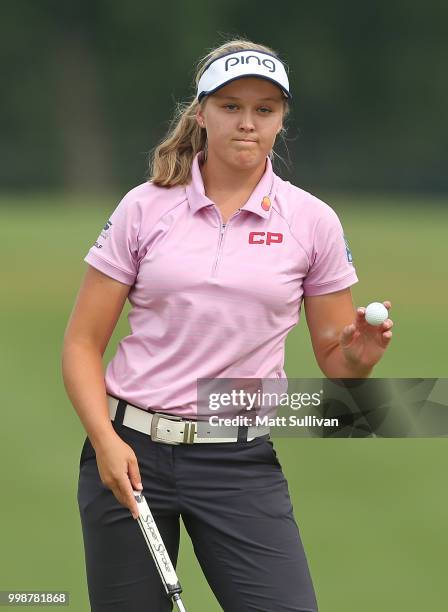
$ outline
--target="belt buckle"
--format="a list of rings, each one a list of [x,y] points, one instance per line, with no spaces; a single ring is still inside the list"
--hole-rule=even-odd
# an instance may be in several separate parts
[[[159,413],[155,412],[156,413],[152,413],[152,417],[151,421],[150,432],[151,439],[156,442],[162,442],[168,444],[175,445],[179,445],[181,442],[173,441],[169,441],[160,439],[157,434],[157,426],[160,418],[164,418],[170,420],[178,421],[182,421],[182,417],[175,415],[168,415],[163,413]]]

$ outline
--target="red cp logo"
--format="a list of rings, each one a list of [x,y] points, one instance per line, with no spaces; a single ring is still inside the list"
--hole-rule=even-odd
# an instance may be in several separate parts
[[[264,244],[268,245],[281,243],[283,240],[283,233],[263,232],[249,232],[249,244]]]

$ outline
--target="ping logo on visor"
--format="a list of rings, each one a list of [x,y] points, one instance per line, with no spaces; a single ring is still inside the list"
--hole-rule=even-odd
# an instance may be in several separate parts
[[[291,99],[292,96],[289,90],[289,80],[283,63],[277,58],[271,54],[254,50],[244,50],[246,51],[231,52],[211,61],[206,67],[202,74],[197,87],[197,97],[199,101],[205,96],[213,93],[226,84],[232,81],[245,76],[254,76],[266,79],[279,86],[285,97]]]
[[[262,59],[257,55],[252,54],[244,56],[243,54],[235,55],[230,56],[225,62],[224,66],[224,70],[227,71],[231,68],[236,66],[240,63],[244,65],[250,63],[259,65],[262,64],[271,72],[275,72],[276,68],[275,64],[270,58],[266,58]]]

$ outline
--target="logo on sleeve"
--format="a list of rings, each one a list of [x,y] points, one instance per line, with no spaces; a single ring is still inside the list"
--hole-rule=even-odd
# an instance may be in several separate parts
[[[353,258],[352,253],[349,246],[347,238],[346,238],[344,234],[344,239],[346,250],[347,259],[349,263],[351,263],[353,262]]]
[[[109,235],[106,230],[109,230],[112,225],[112,223],[109,219],[101,231],[100,234],[94,244],[95,247],[99,249],[103,248],[103,245],[98,241],[101,239],[105,240],[107,239]]]
[[[110,228],[112,225],[112,223],[109,219],[108,222],[104,225],[103,229],[100,234],[100,237],[104,239],[107,239],[109,235],[107,232]]]

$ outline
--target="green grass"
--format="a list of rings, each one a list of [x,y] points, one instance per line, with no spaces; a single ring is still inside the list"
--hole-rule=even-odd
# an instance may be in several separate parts
[[[2,330],[3,418],[1,427],[3,558],[0,589],[67,589],[71,595],[71,610],[88,610],[82,540],[76,498],[78,460],[85,433],[65,393],[60,372],[60,354],[64,330],[86,265],[83,258],[118,198],[79,202],[40,196],[39,200],[0,199],[1,254],[3,263]],[[446,439],[347,440],[283,439],[274,442],[286,476],[319,599],[320,612],[355,612],[443,610],[448,596],[446,574]],[[408,206],[399,206],[395,199],[341,197],[327,198],[339,213],[352,250],[360,282],[352,288],[356,306],[390,298],[395,326],[391,347],[373,374],[378,377],[446,377],[446,313],[448,308],[446,232],[448,213],[444,207],[413,199]],[[187,536],[183,530],[178,571],[185,590],[186,607],[197,612],[214,612],[220,610],[199,568]],[[286,368],[289,377],[312,377],[322,375],[315,364],[304,319],[288,338]],[[127,333],[127,304],[105,355],[105,364],[111,359],[120,338]]]

